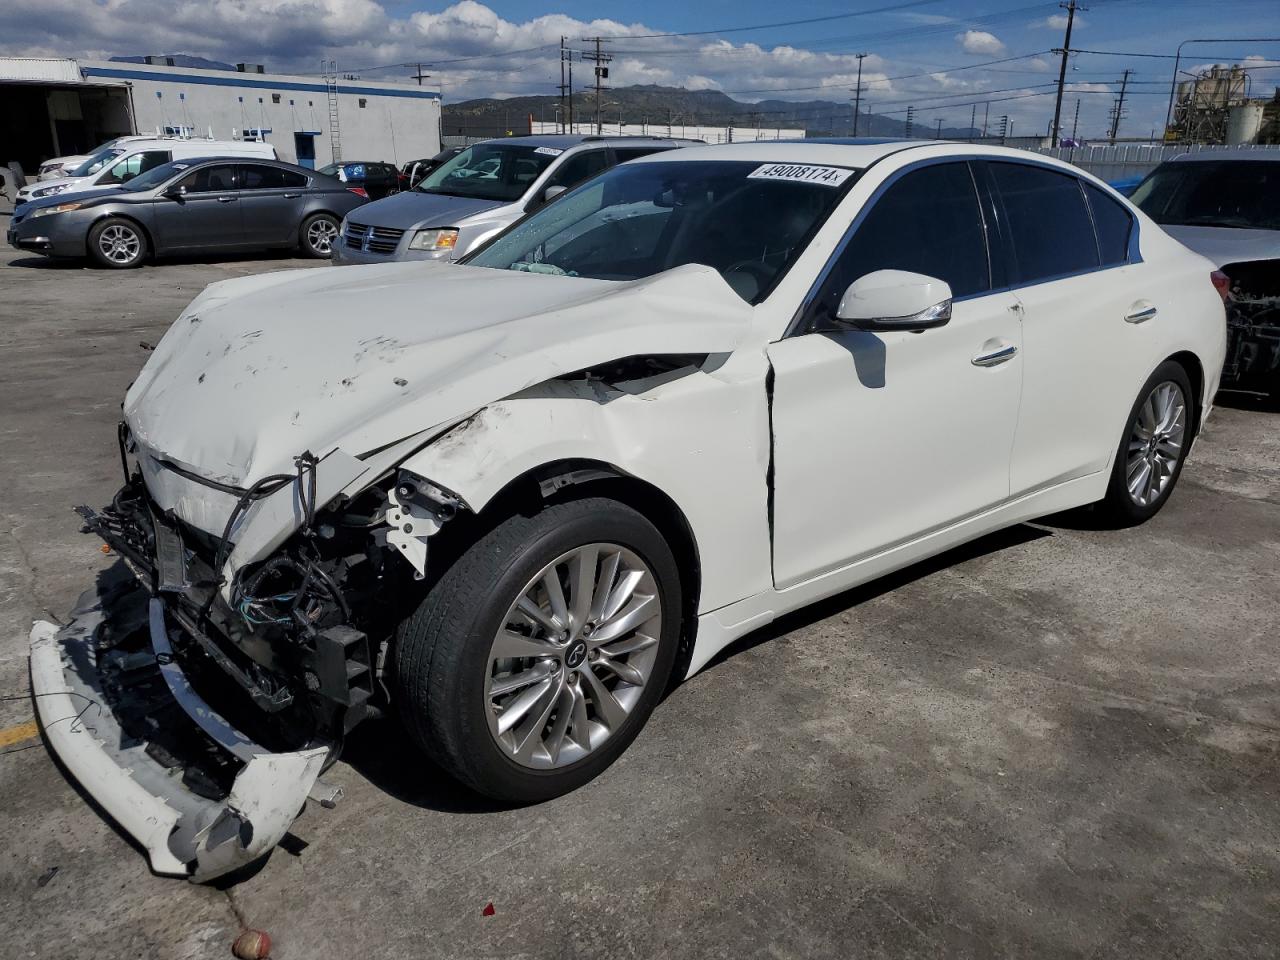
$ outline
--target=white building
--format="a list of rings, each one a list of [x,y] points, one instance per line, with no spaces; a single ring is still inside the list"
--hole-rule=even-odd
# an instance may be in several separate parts
[[[220,139],[262,139],[274,145],[280,158],[315,168],[340,159],[400,163],[433,155],[440,150],[440,94],[436,90],[408,83],[269,74],[256,65],[240,64],[235,71],[174,66],[161,57],[150,57],[146,63],[68,59],[0,58],[0,166],[17,161],[30,176],[45,158],[86,152],[112,136],[159,131]]]
[[[770,140],[803,139],[807,132],[803,129],[746,126],[740,127],[711,126],[678,122],[671,123],[659,122],[636,124],[623,124],[616,120],[602,119],[600,134],[605,135],[654,136],[698,139],[710,144]],[[529,119],[528,124],[530,134],[543,134],[572,133],[594,135],[597,131],[593,120],[575,121],[572,130],[562,129],[563,125]]]

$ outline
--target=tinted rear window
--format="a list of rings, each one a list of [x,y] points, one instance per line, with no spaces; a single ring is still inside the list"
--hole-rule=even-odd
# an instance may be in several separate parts
[[[1127,262],[1130,236],[1132,229],[1132,216],[1122,205],[1096,187],[1086,184],[1085,189],[1094,223],[1102,265],[1109,266]]]
[[[989,166],[1003,202],[1015,260],[1015,283],[1029,283],[1095,268],[1101,264],[1092,222],[1077,178],[1046,169],[1022,164],[993,162]]]

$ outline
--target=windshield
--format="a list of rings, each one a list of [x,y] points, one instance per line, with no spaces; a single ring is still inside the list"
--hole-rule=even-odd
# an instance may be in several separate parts
[[[144,191],[158,186],[190,166],[190,162],[174,161],[157,166],[134,177],[120,186],[122,190],[133,192]]]
[[[536,147],[525,144],[485,142],[471,146],[430,173],[415,189],[421,192],[507,202],[518,200],[563,150],[549,147]]]
[[[1241,160],[1170,162],[1159,167],[1132,193],[1131,200],[1159,224],[1280,230],[1280,162]]]
[[[124,153],[124,149],[114,148],[110,148],[97,151],[72,172],[69,176],[78,177],[83,177],[91,175],[99,171],[107,164]]]
[[[854,171],[838,168],[737,161],[675,161],[631,164],[616,167],[544,207],[464,262],[477,266],[608,280],[637,280],[684,264],[697,263],[715,268],[745,301],[758,303],[796,259],[844,193]]]

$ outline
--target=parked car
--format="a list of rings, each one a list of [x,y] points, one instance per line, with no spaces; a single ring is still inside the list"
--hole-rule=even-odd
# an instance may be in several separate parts
[[[446,148],[430,158],[411,161],[402,165],[400,170],[401,186],[402,190],[413,189],[431,172],[458,155],[465,148],[459,146]]]
[[[17,206],[9,224],[8,243],[16,248],[56,257],[89,257],[106,268],[138,267],[149,255],[295,247],[312,257],[329,257],[342,217],[367,200],[333,178],[284,162],[220,157],[173,161],[151,169],[119,187],[33,201]]]
[[[592,137],[577,135],[553,135],[489,140],[469,146],[422,179],[415,189],[364,208],[357,219],[345,222],[334,259],[339,264],[386,262],[390,260],[448,260],[460,257],[566,189],[621,162],[687,145],[696,141],[633,137]]]
[[[1230,293],[1227,306],[1228,342],[1222,385],[1280,396],[1280,151],[1243,149],[1182,155],[1160,165],[1135,190],[1131,199],[1173,237],[1216,264]]]
[[[1208,261],[1182,247],[1101,182],[1062,162],[1005,148],[917,141],[751,143],[658,152],[603,172],[456,263],[409,263],[243,277],[211,285],[169,329],[126,394],[119,437],[127,484],[101,514],[84,508],[87,526],[135,569],[149,591],[149,622],[128,630],[116,605],[143,606],[135,594],[89,595],[69,626],[35,625],[30,660],[35,703],[50,744],[87,792],[148,851],[155,871],[208,879],[268,853],[317,786],[317,774],[354,727],[376,713],[400,718],[422,748],[462,782],[505,802],[541,801],[577,788],[605,770],[635,738],[672,679],[692,675],[734,640],[786,613],[1005,526],[1090,503],[1119,525],[1144,522],[1167,503],[1213,399],[1224,350],[1223,305]],[[147,745],[165,733],[132,722],[167,706],[202,749]],[[94,702],[93,725],[70,723]]]
[[[95,154],[126,143],[156,139],[155,135],[128,135],[111,139],[96,147],[87,154],[58,157],[52,158],[41,163],[38,169],[37,180],[43,181],[68,177],[74,170]]]
[[[393,164],[367,161],[345,161],[340,163],[333,163],[321,168],[320,172],[338,179],[357,192],[363,192],[368,198],[376,200],[399,193],[401,189],[401,185],[399,172]]]
[[[270,144],[253,141],[226,141],[167,138],[136,139],[100,150],[73,171],[71,176],[29,184],[19,190],[19,202],[118,186],[141,174],[172,160],[208,157],[252,157],[276,160],[276,149]]]

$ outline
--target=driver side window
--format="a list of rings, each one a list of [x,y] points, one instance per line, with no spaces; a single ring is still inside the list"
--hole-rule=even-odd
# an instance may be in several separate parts
[[[975,185],[968,163],[954,162],[926,166],[909,172],[896,180],[874,203],[836,258],[815,300],[808,309],[801,329],[802,333],[832,329],[836,308],[849,285],[861,277],[883,268],[910,271],[947,281],[955,299],[991,290],[991,274],[982,213]]]
[[[200,168],[187,176],[179,183],[191,194],[236,190],[235,168],[231,165],[220,165]]]
[[[597,149],[575,155],[566,160],[547,182],[547,186],[562,186],[569,188],[603,171],[608,165],[607,151],[601,149]]]

